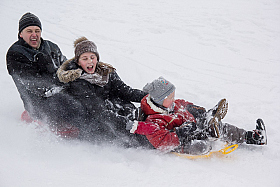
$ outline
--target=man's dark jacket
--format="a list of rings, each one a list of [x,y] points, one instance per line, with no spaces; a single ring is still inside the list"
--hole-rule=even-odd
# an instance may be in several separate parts
[[[39,49],[34,49],[21,38],[12,45],[9,49],[6,56],[7,66],[8,72],[12,77],[19,92],[22,100],[24,104],[24,108],[30,113],[38,117],[40,109],[38,108],[42,108],[48,97],[54,89],[54,88],[58,88],[61,84],[58,80],[56,74],[57,68],[67,59],[61,52],[58,46],[50,41],[41,39],[41,43]]]

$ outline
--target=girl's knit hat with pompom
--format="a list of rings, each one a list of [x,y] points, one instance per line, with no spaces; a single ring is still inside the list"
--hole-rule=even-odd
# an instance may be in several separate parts
[[[99,54],[97,50],[97,47],[94,42],[90,41],[85,37],[81,37],[74,41],[75,53],[75,61],[78,62],[80,55],[81,55],[86,52],[93,52],[97,57],[97,61],[99,61]]]

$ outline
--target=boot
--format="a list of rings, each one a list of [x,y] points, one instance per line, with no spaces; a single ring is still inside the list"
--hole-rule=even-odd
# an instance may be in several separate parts
[[[220,126],[216,119],[215,118],[211,118],[209,122],[208,123],[208,129],[207,127],[206,131],[210,137],[214,138],[218,138],[220,137],[220,133],[219,130]]]
[[[262,119],[257,119],[256,124],[256,129],[252,131],[247,131],[246,136],[246,143],[249,144],[263,145],[267,145],[267,137],[266,132],[265,125]]]
[[[226,100],[227,99],[221,99],[218,103],[218,104],[214,106],[214,107],[203,114],[198,120],[198,124],[199,128],[203,129],[207,129],[206,130],[210,136],[211,137],[215,138],[219,138],[220,137],[219,128],[219,124],[226,114],[228,109],[228,104]]]
[[[220,121],[224,118],[227,113],[228,107],[228,101],[227,103],[226,99],[221,99],[218,103],[217,105],[216,105],[211,109],[207,111],[205,115],[206,119],[209,118],[207,119],[211,118],[215,118],[219,121]]]

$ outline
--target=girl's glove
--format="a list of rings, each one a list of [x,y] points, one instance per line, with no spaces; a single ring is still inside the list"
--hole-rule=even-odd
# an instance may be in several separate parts
[[[55,87],[54,87],[50,89],[45,92],[45,97],[50,97],[58,93],[62,90],[63,90],[63,87],[59,87],[57,86]]]

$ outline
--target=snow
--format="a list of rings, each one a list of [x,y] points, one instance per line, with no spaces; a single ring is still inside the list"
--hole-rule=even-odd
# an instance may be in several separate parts
[[[1,88],[0,103],[0,187],[55,186],[170,186],[267,186],[272,187],[280,186],[279,172],[280,164],[279,122],[280,102],[279,98],[280,92],[280,0],[217,0],[205,1],[199,0],[155,1],[143,0],[139,1],[119,0],[98,1],[94,0],[65,1],[43,0],[32,1],[2,0],[0,4],[0,15],[1,33],[0,54],[3,63],[0,69]],[[73,41],[81,36],[85,36],[96,43],[102,60],[116,67],[119,75],[127,84],[139,89],[161,75],[176,85],[176,97],[185,99],[210,109],[222,98],[227,98],[229,105],[229,111],[224,121],[249,130],[254,129],[256,119],[262,117],[267,126],[268,146],[253,146],[243,145],[225,158],[215,158],[200,160],[187,160],[168,154],[164,154],[154,150],[126,149],[109,145],[99,145],[71,140],[63,140],[55,136],[46,129],[39,128],[35,125],[28,125],[20,121],[23,105],[16,88],[6,69],[5,58],[7,50],[17,39],[18,21],[23,14],[29,11],[38,16],[42,22],[43,28],[42,37],[58,44],[68,59],[74,56]]]

